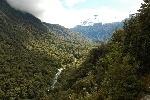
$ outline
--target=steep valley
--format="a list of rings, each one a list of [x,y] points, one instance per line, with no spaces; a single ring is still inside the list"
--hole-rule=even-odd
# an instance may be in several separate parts
[[[69,29],[57,24],[52,24],[43,22],[29,13],[20,11],[13,8],[4,0],[0,0],[0,99],[3,100],[144,100],[149,100],[150,90],[150,61],[149,63],[150,55],[150,29],[149,31],[150,24],[149,13],[150,7],[149,0],[145,0],[144,4],[140,8],[139,12],[123,23],[119,24],[122,28],[114,30],[110,27],[107,29],[102,30],[99,23],[95,29],[88,31],[88,35],[94,35],[90,32],[94,32],[107,38],[107,42],[103,42],[98,35],[94,38],[99,38],[100,40],[95,43],[90,39],[84,35]],[[80,26],[83,30],[80,31],[85,31],[87,27],[82,27]],[[112,31],[114,32],[110,34],[104,34],[108,32]],[[105,24],[104,26],[109,26],[109,24]],[[114,24],[113,28],[116,27]]]

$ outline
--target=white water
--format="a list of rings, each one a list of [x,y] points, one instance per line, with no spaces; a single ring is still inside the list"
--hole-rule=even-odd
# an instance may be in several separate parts
[[[59,68],[57,73],[56,73],[52,83],[51,88],[55,88],[54,87],[57,82],[57,79],[60,74],[61,74],[62,70],[66,69],[65,68],[65,66],[61,66],[64,68]],[[77,61],[76,57],[74,60],[75,64]],[[49,92],[49,89],[48,90]]]
[[[60,74],[61,74],[62,70],[66,69],[65,68],[61,68],[57,70],[59,71],[56,73],[51,86],[53,89],[56,83],[57,83],[57,79]]]

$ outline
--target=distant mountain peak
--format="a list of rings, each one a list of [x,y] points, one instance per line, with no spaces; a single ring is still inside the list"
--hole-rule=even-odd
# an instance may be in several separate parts
[[[82,22],[81,21],[81,26],[92,26],[96,23],[99,23],[99,20],[97,19],[98,15],[93,15],[93,17],[89,18],[86,20]]]
[[[90,18],[86,20],[82,22],[81,21],[81,26],[93,26],[94,24],[94,23]]]
[[[117,29],[121,29],[123,26],[123,22],[119,22],[107,23],[104,24],[99,22],[96,23],[96,21],[94,22],[90,19],[88,19],[81,24],[83,25],[78,25],[75,27],[71,29],[73,30],[80,33],[84,35],[94,41],[93,42],[97,41],[100,42],[108,41],[117,27]]]

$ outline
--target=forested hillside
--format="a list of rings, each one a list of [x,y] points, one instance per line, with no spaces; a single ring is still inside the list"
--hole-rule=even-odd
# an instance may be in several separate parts
[[[138,14],[137,12],[130,20],[124,22],[123,28],[115,31],[110,39],[105,43],[97,45],[93,45],[90,40],[84,36],[78,33],[76,33],[59,25],[44,23],[30,14],[24,12],[18,11],[10,7],[5,0],[0,0],[0,69],[0,99],[3,100],[140,100],[149,96],[150,94],[150,61],[149,63],[150,55],[150,3],[149,5],[150,0],[145,0],[140,9]],[[56,83],[53,88],[53,86],[56,81]]]
[[[75,98],[77,98],[83,100],[138,100],[149,100],[150,90],[150,61],[149,63],[150,55],[150,4],[150,0],[144,0],[144,4],[142,4],[140,9],[138,10],[139,12],[133,15],[133,16],[129,21],[125,21],[124,24],[123,29],[119,29],[114,32],[112,37],[111,38],[107,43],[103,44],[102,44],[98,47],[91,50],[88,57],[87,58],[80,66],[75,72],[76,73],[74,77],[73,82],[72,88],[75,92],[71,95]]]
[[[69,30],[59,26],[60,25],[51,25],[54,27],[59,27],[54,29],[48,27],[51,24],[46,24],[41,21],[30,14],[16,10],[10,7],[5,0],[0,0],[0,58],[0,99],[7,100],[12,99],[31,99],[35,98],[39,100],[41,98],[45,98],[48,96],[47,89],[51,86],[53,78],[56,73],[58,68],[60,68],[64,65],[70,64],[70,68],[74,62],[75,57],[77,60],[76,64],[81,63],[85,56],[88,51],[90,41],[82,35]],[[62,30],[68,30],[65,32]],[[60,30],[63,33],[59,33]]]

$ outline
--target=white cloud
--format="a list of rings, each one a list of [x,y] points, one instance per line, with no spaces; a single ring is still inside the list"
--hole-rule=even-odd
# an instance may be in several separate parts
[[[87,1],[85,0],[65,0],[66,6],[71,7],[76,4],[78,3],[82,3]]]
[[[42,4],[42,0],[7,0],[8,3],[13,7],[22,11],[28,12],[36,16],[42,15],[41,14],[44,10],[41,4]]]
[[[144,1],[142,0],[111,0],[113,1],[123,3],[134,4],[138,4]]]
[[[99,22],[106,23],[118,21],[122,21],[124,18],[128,18],[129,15],[128,14],[130,13],[126,13],[120,12],[116,10],[110,9],[106,7],[101,7],[101,8],[93,10],[88,9],[82,10],[72,10],[74,9],[67,10],[63,9],[65,10],[62,10],[62,12],[56,16],[56,14],[50,18],[47,16],[52,16],[50,15],[49,14],[50,13],[46,13],[48,14],[46,17],[44,17],[44,21],[54,23],[58,23],[65,26],[66,27],[74,27],[76,25],[82,24],[80,23],[90,18],[91,20],[96,21],[94,20],[99,20]],[[99,16],[95,19],[94,15],[96,14]]]
[[[128,7],[130,8],[124,9],[127,11],[128,9],[130,13],[136,13],[139,8],[140,8],[142,2],[143,3],[145,2],[142,0],[111,0],[118,3],[124,6]]]
[[[94,16],[96,13],[98,16],[96,20],[99,20],[99,22],[106,23],[118,21],[120,21],[129,16],[129,13],[135,12],[135,10],[138,10],[140,6],[140,3],[132,6],[129,8],[123,11],[122,11],[119,9],[114,9],[107,7],[101,7],[97,9],[84,9],[80,10],[70,9],[64,8],[61,1],[59,0],[7,0],[11,5],[12,6],[17,9],[28,12],[34,15],[39,18],[43,21],[54,24],[59,24],[66,27],[70,28],[76,26],[74,25],[78,25],[82,22],[89,18],[95,21]],[[86,2],[86,0],[66,0],[66,2],[67,6],[71,6],[70,7],[77,3],[84,2]]]

